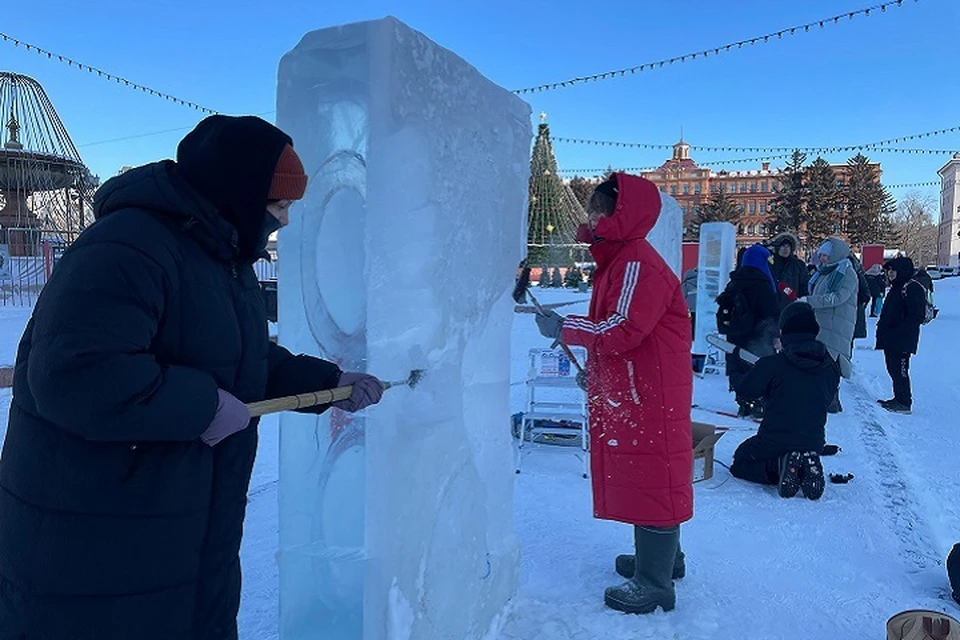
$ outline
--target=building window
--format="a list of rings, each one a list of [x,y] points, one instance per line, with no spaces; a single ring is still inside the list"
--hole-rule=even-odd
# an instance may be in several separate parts
[[[683,194],[685,195],[689,195],[689,186],[688,184],[684,184],[683,187]]]
[[[761,203],[760,206],[760,212],[762,213],[766,213],[767,211],[767,204],[765,203]]]
[[[767,181],[763,181],[761,184],[761,192],[767,192],[768,190],[768,183]]]
[[[757,190],[757,182],[752,182],[750,186],[750,189],[751,193],[755,193]]]
[[[755,226],[753,224],[749,224],[751,225],[748,225],[747,230],[748,235],[754,235],[755,230]]]
[[[757,229],[758,234],[762,235],[766,232],[764,223],[759,223]]]
[[[749,205],[749,211],[752,215],[756,213],[756,203],[752,201]]]
[[[713,194],[717,193],[717,185],[711,185],[710,188],[710,193]]]
[[[673,196],[677,195],[677,187],[675,186],[671,186],[670,189],[670,195]]]
[[[747,190],[746,185],[745,183],[740,183],[740,193],[746,193]]]
[[[739,224],[738,223],[737,232],[739,235],[743,235],[744,233],[744,228],[743,224]]]
[[[701,193],[701,186],[700,184],[696,184],[694,188],[694,193],[698,195]]]

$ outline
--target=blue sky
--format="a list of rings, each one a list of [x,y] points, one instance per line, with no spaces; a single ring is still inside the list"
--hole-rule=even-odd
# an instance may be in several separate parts
[[[712,0],[608,0],[603,3],[528,0],[469,2],[359,0],[331,2],[247,0],[98,1],[78,7],[51,0],[32,0],[4,13],[0,31],[148,86],[227,113],[262,113],[274,110],[277,61],[309,30],[392,14],[465,58],[496,83],[514,89],[630,66],[725,44],[875,4],[880,0],[742,0],[723,3]],[[904,0],[904,6],[764,44],[632,76],[526,96],[536,114],[547,112],[553,136],[671,144],[682,129],[691,144],[723,146],[811,146],[856,144],[960,125],[960,85],[955,53],[960,14],[957,0]],[[89,167],[106,180],[122,167],[173,156],[178,141],[204,114],[130,90],[0,41],[0,68],[32,75],[44,85]],[[642,167],[659,164],[669,152],[556,144],[561,168]],[[870,153],[871,158],[882,162],[887,184],[930,182],[948,157]],[[900,144],[912,148],[960,149],[960,133]],[[757,153],[692,152],[697,162],[764,155]],[[115,142],[105,141],[172,129],[179,130]],[[839,163],[851,154],[824,156]],[[727,166],[748,170],[753,164]]]

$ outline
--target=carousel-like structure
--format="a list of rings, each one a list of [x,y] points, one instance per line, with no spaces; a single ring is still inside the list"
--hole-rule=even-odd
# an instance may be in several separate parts
[[[48,96],[37,81],[25,75],[0,71],[0,115],[3,125],[0,129],[0,242],[11,259],[41,256],[52,245],[60,247],[69,244],[93,218],[89,204],[97,183],[82,161],[79,154]]]

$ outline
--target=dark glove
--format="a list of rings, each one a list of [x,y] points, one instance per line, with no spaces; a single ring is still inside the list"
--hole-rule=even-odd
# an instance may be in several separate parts
[[[247,406],[231,394],[222,390],[218,390],[218,406],[214,418],[208,427],[200,436],[201,440],[209,446],[213,447],[227,437],[246,428],[250,424],[251,417]]]
[[[542,336],[552,339],[559,340],[562,330],[564,321],[564,317],[551,309],[545,313],[537,313],[536,318],[537,324]]]
[[[385,387],[376,377],[360,372],[341,372],[337,386],[354,386],[350,398],[333,403],[332,406],[344,411],[353,413],[361,410],[380,401]]]
[[[582,390],[587,391],[587,376],[585,372],[581,371],[577,373],[576,380],[577,384]]]

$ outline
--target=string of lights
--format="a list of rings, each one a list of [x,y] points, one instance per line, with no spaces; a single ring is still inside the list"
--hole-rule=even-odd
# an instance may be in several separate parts
[[[877,144],[871,145],[855,145],[824,147],[762,147],[689,145],[691,150],[710,152],[725,152],[742,153],[757,152],[762,153],[789,152],[786,157],[795,150],[804,153],[835,153],[859,151],[871,151],[887,153],[934,155],[954,154],[958,151],[954,149],[907,149],[888,147]],[[671,144],[643,143],[583,139],[560,137],[553,137],[552,141],[560,143],[651,150],[669,150],[676,146]]]
[[[893,0],[888,2],[833,16],[801,25],[786,28],[759,36],[670,58],[606,72],[572,78],[567,80],[514,90],[514,93],[521,94],[536,93],[561,89],[580,84],[606,80],[652,70],[666,66],[718,55],[748,46],[767,43],[772,39],[781,39],[785,36],[792,36],[798,33],[806,33],[815,27],[823,28],[830,24],[838,24],[842,19],[851,20],[858,16],[868,16],[873,12],[885,12],[888,7],[901,7],[904,0]]]
[[[661,166],[651,166],[649,167],[610,167],[599,169],[560,169],[558,172],[568,174],[599,175],[605,174],[610,171],[618,171],[632,173],[641,173],[659,170]],[[789,154],[744,158],[715,160],[715,161],[706,160],[701,163],[705,166],[710,165],[722,165],[765,162],[766,161],[790,158]]]
[[[652,70],[677,63],[682,63],[728,52],[748,46],[767,43],[771,40],[808,32],[815,27],[823,28],[830,24],[838,24],[842,20],[851,20],[859,16],[868,16],[873,12],[886,12],[888,7],[901,7],[905,0],[891,0],[886,2],[800,25],[789,27],[755,37],[674,57],[606,72],[576,77],[562,81],[514,90],[515,94],[535,93],[554,90],[584,83],[606,80]],[[214,114],[218,112],[188,100],[144,86],[128,79],[78,61],[68,56],[55,53],[0,31],[0,39],[17,47],[23,46],[27,50],[87,72],[94,73],[98,76],[159,98],[209,114]],[[913,0],[914,4],[920,0]]]
[[[895,189],[916,188],[937,186],[938,188],[942,184],[938,181],[930,181],[926,182],[921,182],[900,184],[886,185],[882,185],[889,189]]]
[[[16,47],[23,47],[28,51],[32,51],[51,60],[55,59],[60,62],[106,79],[156,97],[209,114],[217,114],[218,112],[190,101],[182,99],[167,93],[155,90],[127,79],[75,60],[67,56],[57,54],[4,33],[0,32],[0,38],[5,42],[11,43]]]

